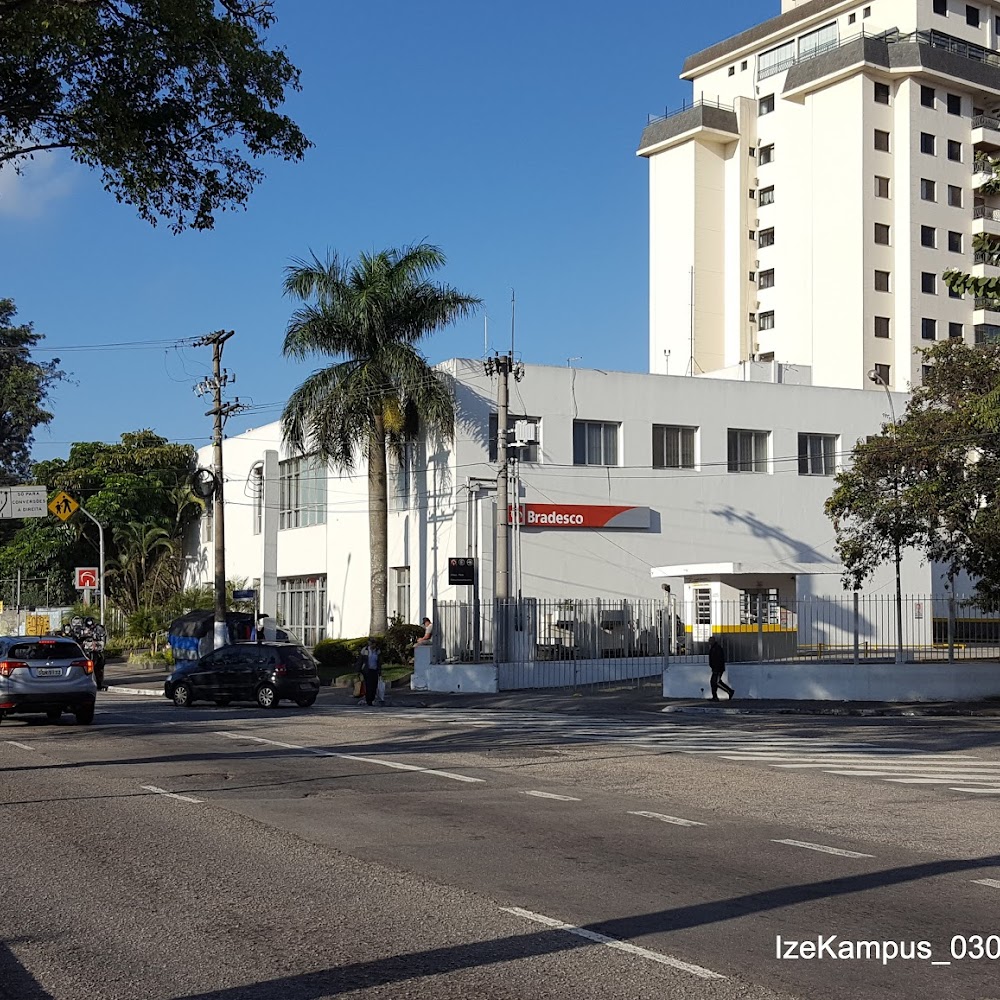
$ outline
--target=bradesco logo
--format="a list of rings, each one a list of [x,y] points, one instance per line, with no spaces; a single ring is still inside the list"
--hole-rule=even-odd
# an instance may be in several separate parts
[[[525,528],[617,528],[648,529],[650,525],[650,508],[633,506],[537,504],[520,504],[519,511],[519,524]],[[514,510],[508,507],[509,523],[514,523]]]

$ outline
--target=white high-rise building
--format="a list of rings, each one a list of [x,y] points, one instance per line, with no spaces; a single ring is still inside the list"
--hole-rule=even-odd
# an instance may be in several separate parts
[[[650,372],[676,375],[733,373],[759,378],[765,366],[749,363],[774,361],[773,377],[831,386],[881,390],[868,376],[873,371],[896,391],[920,382],[922,360],[916,349],[953,336],[976,344],[1000,337],[1000,302],[953,297],[940,277],[950,266],[987,276],[1000,275],[995,263],[977,263],[972,244],[976,233],[1000,234],[1000,196],[985,195],[980,188],[990,175],[975,168],[977,157],[1000,153],[1000,2],[933,0],[782,0],[781,14],[686,59],[681,76],[693,84],[694,105],[647,124],[638,152],[650,162]]]

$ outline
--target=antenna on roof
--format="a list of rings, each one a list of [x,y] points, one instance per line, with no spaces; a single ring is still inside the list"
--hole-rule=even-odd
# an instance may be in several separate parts
[[[515,327],[515,292],[512,286],[511,293],[511,356],[513,359],[514,353],[514,347],[515,341],[514,337]]]

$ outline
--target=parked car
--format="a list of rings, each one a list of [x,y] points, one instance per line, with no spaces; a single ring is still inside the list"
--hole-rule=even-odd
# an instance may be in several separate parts
[[[87,658],[78,643],[72,639],[56,636],[14,636],[0,638],[0,718],[15,713],[44,713],[53,723],[65,712],[73,713],[78,724],[88,725],[93,721],[97,692],[93,661]]]
[[[213,701],[223,707],[234,700],[253,700],[262,708],[275,708],[282,699],[294,700],[299,707],[310,707],[316,700],[320,685],[316,660],[308,650],[298,644],[289,642],[265,641],[231,644],[209,653],[195,661],[181,662],[165,682],[164,695],[180,707],[187,707],[197,700]]]

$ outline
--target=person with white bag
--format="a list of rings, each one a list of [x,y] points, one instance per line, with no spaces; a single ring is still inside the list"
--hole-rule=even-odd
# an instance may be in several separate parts
[[[370,637],[367,646],[361,651],[363,679],[364,683],[366,704],[371,706],[377,696],[380,704],[384,704],[384,682],[381,676],[382,672],[382,660],[378,642],[374,637]]]

